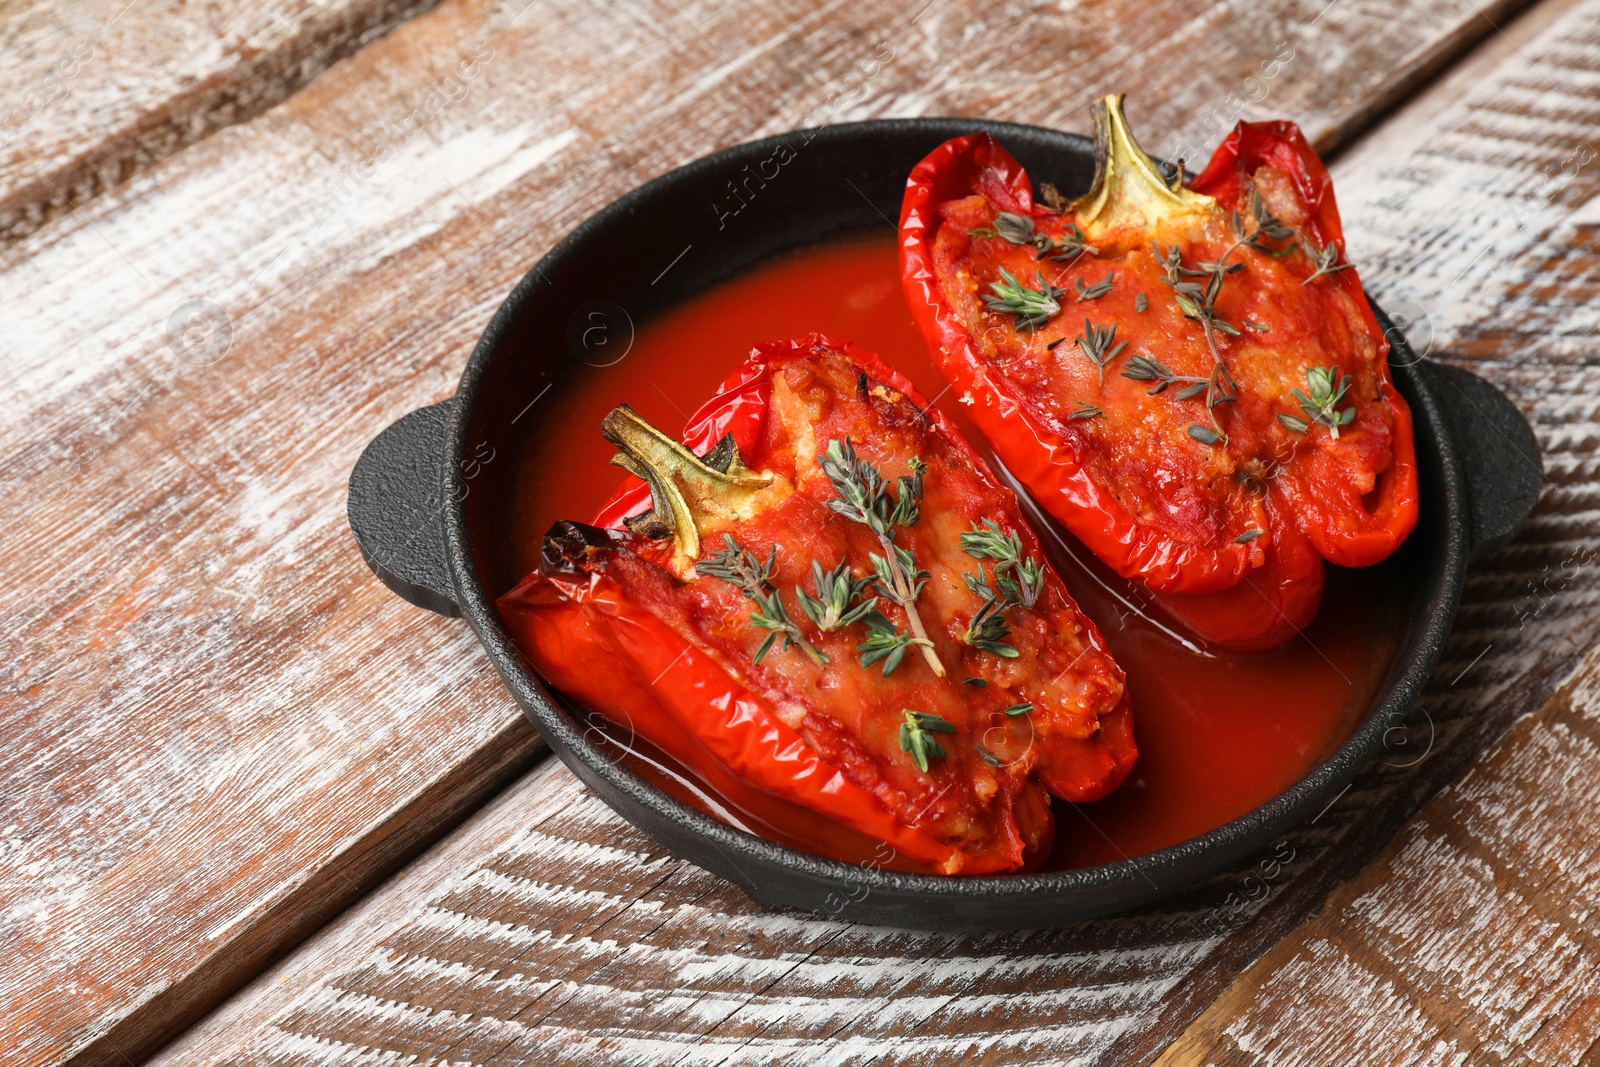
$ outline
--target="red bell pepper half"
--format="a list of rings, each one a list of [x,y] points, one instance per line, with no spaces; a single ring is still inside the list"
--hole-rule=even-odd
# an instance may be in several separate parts
[[[1124,674],[1048,564],[1012,493],[909,382],[867,353],[817,336],[762,347],[691,420],[680,445],[620,406],[602,424],[630,477],[592,526],[558,522],[545,537],[541,566],[498,602],[511,634],[550,684],[665,750],[730,799],[765,795],[792,802],[894,849],[894,867],[971,874],[1034,868],[1047,856],[1054,832],[1048,794],[1076,801],[1100,798],[1122,782],[1136,756]]]
[[[1043,505],[1116,572],[1146,584],[1158,605],[1222,647],[1252,651],[1281,645],[1312,619],[1321,599],[1324,560],[1346,567],[1371,566],[1392,552],[1416,524],[1416,469],[1409,409],[1394,388],[1387,361],[1389,347],[1349,263],[1329,175],[1295,125],[1240,123],[1193,183],[1167,178],[1132,139],[1115,95],[1094,105],[1098,170],[1089,194],[1069,203],[1048,186],[1039,200],[1023,167],[986,133],[952,139],[926,156],[909,177],[900,223],[903,277],[908,302],[936,362],[999,457]]]

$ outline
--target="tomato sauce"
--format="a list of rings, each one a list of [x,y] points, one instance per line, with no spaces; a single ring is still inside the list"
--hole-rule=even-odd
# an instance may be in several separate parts
[[[1384,607],[1397,593],[1388,563],[1356,572],[1330,567],[1323,607],[1302,636],[1267,654],[1210,653],[1154,611],[1144,611],[1138,589],[1099,564],[1070,534],[1020,495],[1058,572],[1080,606],[1098,625],[1128,677],[1140,756],[1128,780],[1113,796],[1091,804],[1054,803],[1057,827],[1051,870],[1094,865],[1153,851],[1216,828],[1273,798],[1297,781],[1349,736],[1376,695],[1397,647],[1404,614]],[[994,462],[930,360],[902,297],[895,238],[888,233],[821,244],[767,263],[680,304],[634,330],[611,314],[603,347],[541,403],[543,420],[521,470],[512,510],[519,574],[535,569],[542,534],[555,519],[591,519],[622,478],[597,427],[606,412],[623,401],[664,430],[678,429],[757,342],[793,338],[815,331],[858,343],[907,375]],[[637,742],[613,736],[620,758],[661,788],[720,819],[809,850],[870,863],[871,846],[818,825],[785,805],[735,804],[665,756]]]

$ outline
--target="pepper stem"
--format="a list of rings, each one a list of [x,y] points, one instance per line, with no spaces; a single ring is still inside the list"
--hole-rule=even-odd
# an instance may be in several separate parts
[[[669,530],[674,542],[674,561],[686,568],[700,557],[701,528],[708,519],[733,520],[751,517],[758,494],[774,480],[769,472],[754,473],[744,466],[734,448],[726,454],[726,471],[718,469],[641,418],[627,405],[620,405],[607,414],[601,426],[603,436],[620,450],[611,462],[642,478],[649,486],[656,518]]]
[[[1101,97],[1091,106],[1096,144],[1096,174],[1089,192],[1068,206],[1080,226],[1090,238],[1119,227],[1144,227],[1185,213],[1216,213],[1219,209],[1214,198],[1194,192],[1183,185],[1181,173],[1169,184],[1154,161],[1143,151],[1132,135],[1122,109],[1123,93]]]

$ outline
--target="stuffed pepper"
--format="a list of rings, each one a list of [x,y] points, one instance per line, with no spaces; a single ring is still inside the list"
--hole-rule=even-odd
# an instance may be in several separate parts
[[[1013,495],[943,418],[874,356],[815,335],[802,341],[762,346],[690,422],[680,444],[622,405],[608,414],[601,429],[630,477],[592,525],[558,522],[543,540],[541,565],[498,604],[519,645],[554,688],[631,728],[726,794],[753,790],[801,805],[892,849],[898,866],[953,875],[1031,869],[1049,853],[1053,832],[1050,795],[1080,802],[1101,797],[1121,783],[1136,756],[1124,674],[1047,562]]]
[[[1309,622],[1321,601],[1324,561],[1347,567],[1371,566],[1392,552],[1416,524],[1417,490],[1410,412],[1390,379],[1387,343],[1350,265],[1328,173],[1292,123],[1240,123],[1198,178],[1186,184],[1180,169],[1165,173],[1133,142],[1117,95],[1093,106],[1098,167],[1088,194],[1070,202],[1046,184],[1037,197],[1026,171],[987,133],[953,139],[926,157],[910,175],[901,218],[902,279],[915,317],[938,365],[1005,466],[1098,557],[1123,576],[1143,582],[1162,608],[1220,646],[1254,652],[1281,644]]]

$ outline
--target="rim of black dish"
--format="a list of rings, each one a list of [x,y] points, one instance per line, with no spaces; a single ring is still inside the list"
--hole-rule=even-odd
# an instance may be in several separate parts
[[[1381,693],[1349,738],[1298,782],[1262,805],[1206,833],[1160,849],[1102,865],[1033,873],[965,876],[898,872],[822,857],[754,835],[692,808],[617,764],[586,737],[552,695],[506,631],[478,576],[467,527],[466,496],[447,482],[443,520],[447,554],[462,613],[476,633],[517,702],[529,713],[559,756],[570,757],[633,802],[707,840],[731,861],[738,856],[823,880],[928,896],[1015,898],[1126,884],[1136,888],[1128,907],[1182,891],[1184,885],[1158,886],[1150,875],[1183,870],[1188,884],[1237,862],[1267,839],[1294,827],[1384,750],[1384,737],[1417,700],[1439,656],[1451,626],[1466,567],[1464,475],[1438,403],[1402,335],[1374,303],[1380,326],[1393,341],[1390,366],[1417,419],[1419,444],[1432,443],[1444,481],[1438,496],[1443,505],[1441,579],[1428,591],[1426,611],[1405,633]],[[865,121],[790,132],[738,145],[695,160],[639,186],[595,213],[559,242],[522,278],[494,315],[463,370],[448,433],[443,477],[454,480],[466,448],[478,385],[494,359],[514,357],[501,349],[501,340],[524,313],[540,279],[558,271],[560,262],[594,233],[676,184],[694,179],[703,171],[760,158],[804,134],[810,143],[868,139],[889,132],[923,132],[940,140],[970,132],[1012,133],[1086,146],[1087,138],[1041,127],[970,119],[921,118]]]

